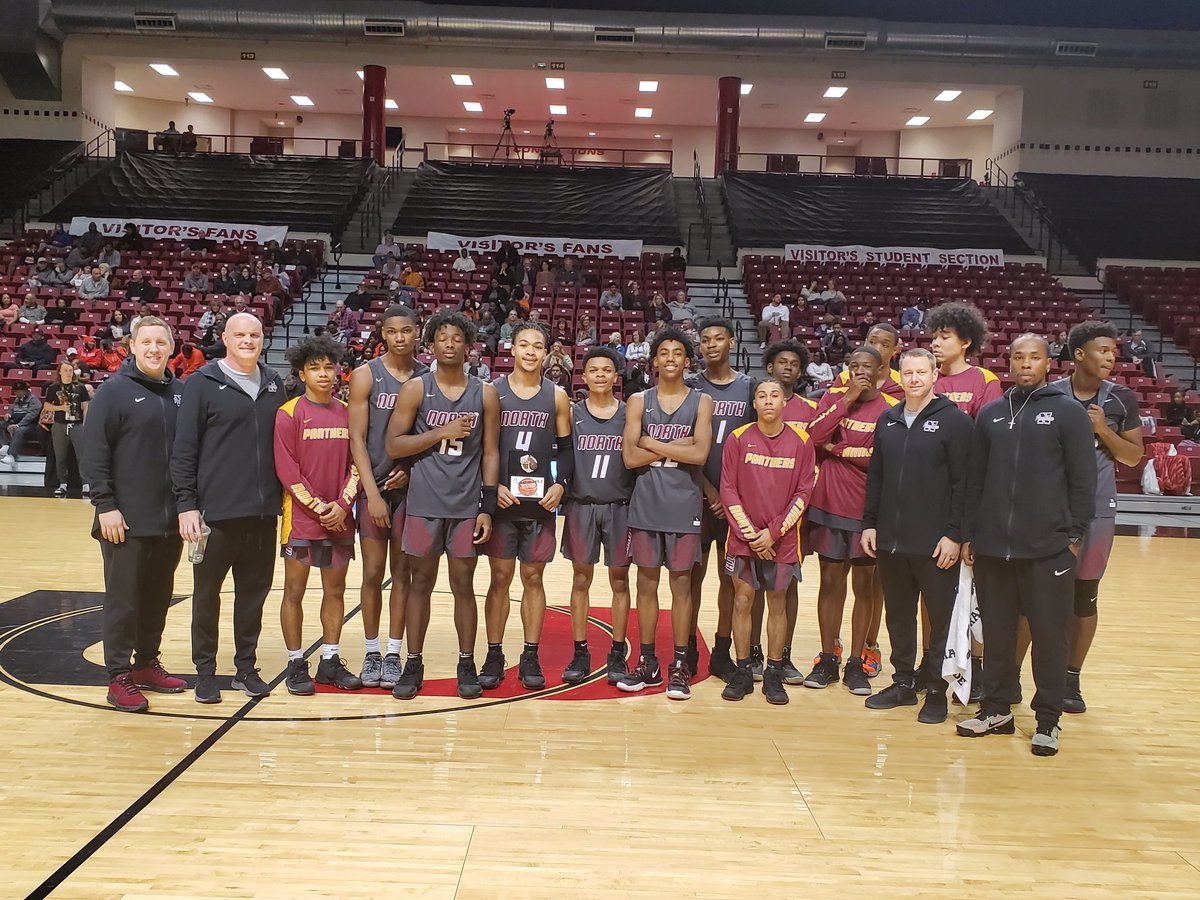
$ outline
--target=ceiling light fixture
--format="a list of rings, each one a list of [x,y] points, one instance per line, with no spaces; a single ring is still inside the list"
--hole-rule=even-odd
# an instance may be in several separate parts
[[[743,83],[740,87],[740,93],[742,96],[746,96],[750,94],[753,89],[754,85],[753,83]]]
[[[396,101],[389,98],[385,100],[385,108],[389,109],[394,110],[398,109],[398,105]]]
[[[639,92],[647,92],[652,93],[658,91],[659,82],[655,80],[643,80],[639,82]]]
[[[960,90],[947,89],[942,91],[934,98],[936,102],[949,102],[955,100],[961,95],[962,91]]]
[[[837,99],[843,97],[847,92],[849,87],[843,86],[830,86],[825,92],[823,96],[828,99]]]
[[[549,114],[553,116],[566,116],[568,113],[567,106],[562,105],[553,104],[549,106]]]
[[[465,132],[467,128],[463,127],[459,127],[458,130],[460,132]]]
[[[911,127],[919,127],[925,125],[930,120],[930,116],[922,116],[918,115],[912,117],[906,122],[906,126]]]
[[[813,124],[822,122],[826,116],[826,113],[816,112],[811,112],[806,115],[804,121],[806,123]]]
[[[967,120],[977,121],[981,121],[986,119],[992,115],[994,111],[990,109],[977,109],[967,116]]]
[[[313,101],[308,96],[302,95],[292,95],[291,100],[297,105],[303,107],[311,107],[315,105]]]
[[[363,70],[357,70],[356,73],[357,77],[361,80],[365,80],[365,74]]]
[[[661,139],[662,135],[660,134],[656,134],[655,133],[654,138],[659,139]]]
[[[119,92],[132,92],[133,88],[123,81],[118,80],[114,82],[114,89]]]
[[[262,70],[271,80],[289,80],[289,77],[282,68],[274,67],[263,67]]]
[[[473,86],[472,77],[468,74],[451,74],[451,78],[454,85],[459,86]]]
[[[199,91],[193,91],[186,94],[194,101],[200,103],[212,103],[213,100],[207,93]]]
[[[285,122],[281,120],[278,120],[277,123],[278,126],[284,126],[285,124]]]
[[[148,65],[157,73],[164,76],[177,77],[178,73],[173,67],[168,64],[160,63],[154,63]]]
[[[588,132],[588,136],[590,137],[594,137],[598,136],[596,132]]]
[[[524,129],[522,133],[525,134],[530,134],[530,132],[528,129]]]
[[[556,90],[565,90],[565,79],[560,77],[545,77],[545,84],[547,89]]]
[[[484,111],[481,103],[474,101],[464,101],[463,104],[464,109],[468,112],[473,112],[478,113]]]
[[[635,108],[634,116],[638,118],[651,118],[653,114],[653,108]]]

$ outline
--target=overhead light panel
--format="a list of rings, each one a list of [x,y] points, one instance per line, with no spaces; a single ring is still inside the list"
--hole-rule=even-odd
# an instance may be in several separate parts
[[[639,82],[639,92],[647,92],[652,93],[658,91],[659,82],[655,80],[643,80]]]
[[[656,134],[655,133],[654,138],[659,139],[661,139],[662,135],[660,134]]]
[[[480,113],[484,110],[481,103],[474,101],[463,101],[463,108],[468,112]]]
[[[285,122],[282,120],[278,120],[276,124],[279,126],[285,126]]]
[[[213,100],[207,93],[199,91],[193,91],[186,94],[194,101],[200,103],[212,103]]]
[[[451,78],[454,85],[459,86],[473,86],[473,82],[471,76],[468,74],[451,74]]]
[[[742,83],[740,87],[740,94],[743,96],[749,95],[753,89],[754,86],[753,83]]]
[[[977,109],[967,116],[967,120],[977,121],[981,121],[986,119],[992,115],[994,111],[990,109]]]
[[[911,127],[919,127],[925,125],[930,120],[930,116],[913,116],[906,122],[906,126]]]
[[[955,100],[961,95],[962,91],[958,90],[947,89],[942,91],[934,98],[936,102],[949,102]]]
[[[843,97],[847,92],[849,87],[843,86],[830,86],[825,92],[823,96],[828,99],[837,99]]]
[[[385,108],[389,109],[394,110],[398,109],[398,105],[396,101],[390,98],[385,100]]]
[[[302,95],[292,95],[291,100],[297,105],[303,107],[311,107],[315,105],[313,101],[308,96]]]
[[[547,89],[556,90],[565,90],[565,79],[561,77],[545,77],[545,84]]]
[[[634,116],[638,118],[651,118],[653,114],[653,108],[635,108]]]
[[[123,81],[118,80],[114,82],[114,90],[121,92],[132,92],[133,88]]]
[[[361,80],[365,80],[365,74],[364,70],[357,70],[356,73],[357,77]]]
[[[588,136],[590,137],[594,137],[598,136],[596,132],[588,132]]]
[[[155,72],[163,76],[178,77],[178,73],[173,67],[168,64],[162,63],[154,63],[149,65]]]
[[[813,112],[806,115],[804,121],[806,123],[813,124],[822,122],[826,116],[827,113]]]
[[[549,105],[549,111],[550,115],[557,116],[566,116],[568,113],[566,105]]]
[[[276,67],[263,67],[262,70],[271,80],[289,80],[289,77],[283,69]]]
[[[467,128],[463,127],[459,127],[458,130],[460,132],[465,132]]]

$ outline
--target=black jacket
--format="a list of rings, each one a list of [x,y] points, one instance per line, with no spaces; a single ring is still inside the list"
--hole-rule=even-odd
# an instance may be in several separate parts
[[[1097,473],[1093,431],[1087,412],[1070,396],[1043,388],[1028,392],[1012,388],[1001,398],[985,406],[977,417],[967,478],[965,539],[972,542],[973,553],[1005,559],[1040,559],[1056,555],[1084,536],[1094,516]]]
[[[130,537],[165,536],[178,533],[178,523],[169,470],[183,385],[168,370],[161,382],[151,378],[139,370],[131,357],[96,390],[85,421],[80,465],[82,478],[91,487],[91,501],[98,513],[91,534],[99,540],[98,514],[120,509],[125,519]]]
[[[207,523],[246,517],[276,517],[280,512],[282,496],[274,465],[273,434],[275,414],[288,397],[279,374],[259,362],[261,381],[258,397],[253,400],[227,377],[216,360],[196,371],[185,383],[170,469],[178,512],[200,510]]]
[[[878,552],[913,554],[929,557],[942,536],[961,542],[967,467],[970,454],[973,421],[947,398],[935,395],[909,427],[904,420],[904,402],[892,407],[879,418],[875,431],[872,455],[868,470],[863,528],[876,528]]]

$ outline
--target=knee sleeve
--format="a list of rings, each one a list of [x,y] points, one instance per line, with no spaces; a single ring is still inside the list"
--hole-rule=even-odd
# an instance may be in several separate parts
[[[1097,615],[1097,606],[1099,579],[1093,580],[1076,580],[1074,591],[1074,616],[1081,618],[1089,618]]]

